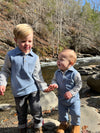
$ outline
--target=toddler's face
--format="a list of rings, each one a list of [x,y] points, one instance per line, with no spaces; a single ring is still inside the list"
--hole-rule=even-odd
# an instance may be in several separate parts
[[[70,62],[67,57],[67,54],[64,52],[60,53],[58,56],[57,65],[60,70],[65,71],[71,66]]]
[[[18,38],[16,41],[17,44],[20,50],[26,54],[29,53],[33,45],[33,34],[34,33],[30,34],[25,38],[21,39],[23,38]]]

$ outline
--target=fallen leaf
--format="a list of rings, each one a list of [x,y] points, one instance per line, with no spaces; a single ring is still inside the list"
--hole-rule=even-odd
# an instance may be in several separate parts
[[[51,113],[51,110],[46,110],[42,112],[44,114]]]
[[[16,125],[17,123],[18,125],[18,121],[12,123]]]
[[[17,116],[17,113],[15,113],[14,116]]]
[[[88,128],[87,124],[86,126],[85,124],[82,128],[82,130]]]
[[[9,119],[5,119],[5,120],[2,121],[4,122],[9,121],[7,120]]]
[[[86,125],[85,124],[82,128],[82,133],[88,133],[88,129],[87,131],[88,126]]]

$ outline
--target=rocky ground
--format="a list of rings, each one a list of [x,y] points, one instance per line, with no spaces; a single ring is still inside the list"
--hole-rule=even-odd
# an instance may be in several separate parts
[[[85,97],[81,98],[81,133],[100,133],[100,95],[96,93],[94,93],[88,92]],[[0,133],[16,133],[18,132],[17,125],[18,124],[17,117],[15,109],[15,107],[13,107],[9,109],[11,110],[0,111]],[[52,110],[44,111],[43,112],[44,123],[43,130],[44,133],[55,133],[55,131],[58,125],[59,125],[58,116],[58,112],[56,107],[54,110],[52,106],[56,106],[56,101],[54,105],[51,105],[52,107],[46,106],[47,109],[52,108]],[[28,115],[28,133],[32,133],[32,127],[31,129],[32,123],[32,117],[29,113]],[[51,93],[49,94],[49,98],[51,98],[53,94],[54,100],[56,100],[56,99],[56,97],[54,97],[54,95],[55,94]],[[41,103],[43,106],[47,104],[41,102]],[[50,99],[49,99],[45,102],[47,103]],[[46,95],[41,98],[43,98],[45,97],[46,99]],[[69,131],[66,131],[66,133],[69,133]],[[45,110],[45,107],[42,108]]]

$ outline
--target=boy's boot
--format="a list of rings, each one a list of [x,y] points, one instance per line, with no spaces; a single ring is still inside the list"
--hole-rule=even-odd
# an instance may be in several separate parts
[[[80,126],[78,125],[72,125],[72,128],[71,133],[80,133]]]
[[[27,133],[27,128],[20,128],[18,132],[19,133]]]
[[[42,128],[42,127],[38,128],[35,128],[35,133],[43,133]]]
[[[64,133],[65,130],[69,127],[69,123],[65,122],[61,122],[59,126],[56,131],[56,133]]]

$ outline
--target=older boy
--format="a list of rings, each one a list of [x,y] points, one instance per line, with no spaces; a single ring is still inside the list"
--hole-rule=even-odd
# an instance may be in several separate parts
[[[42,110],[40,104],[39,89],[44,90],[47,88],[47,84],[44,81],[42,76],[41,69],[40,65],[39,58],[33,51],[32,53],[33,39],[33,30],[31,26],[27,24],[18,24],[14,29],[13,33],[14,33],[15,38],[14,38],[17,45],[18,46],[14,49],[8,52],[6,56],[4,65],[2,68],[0,75],[0,95],[4,95],[5,89],[6,91],[7,80],[10,75],[11,75],[11,81],[12,91],[15,99],[17,114],[18,114],[18,118],[19,124],[18,122],[19,132],[22,133],[27,133],[27,109],[28,105],[27,104],[27,100],[28,100],[30,105],[31,113],[33,117],[34,123],[34,129],[35,133],[42,133]]]

